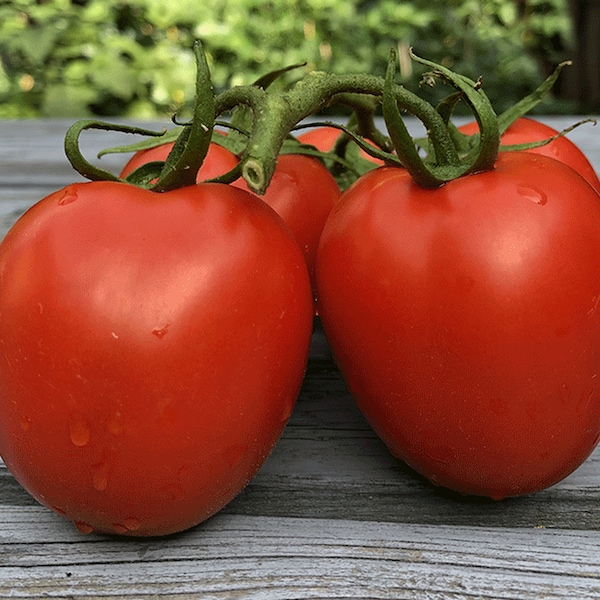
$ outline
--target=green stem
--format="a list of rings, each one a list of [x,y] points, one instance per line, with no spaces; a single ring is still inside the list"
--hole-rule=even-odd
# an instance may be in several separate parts
[[[491,170],[496,163],[500,141],[500,133],[497,116],[489,100],[481,87],[481,80],[475,82],[461,75],[457,74],[442,66],[416,56],[411,52],[412,59],[433,69],[432,74],[443,79],[463,94],[463,98],[470,107],[478,123],[480,134],[479,144],[461,160],[462,164],[462,170],[458,176],[481,171]],[[456,175],[449,178],[454,179]]]
[[[355,93],[381,97],[384,91],[385,79],[367,74],[339,75],[317,71],[310,73],[298,82],[286,93],[274,95],[263,92],[260,96],[255,88],[232,88],[216,98],[217,113],[241,103],[251,106],[254,114],[252,133],[242,161],[242,174],[251,189],[260,195],[265,192],[274,171],[279,151],[290,130],[302,120],[331,104],[339,94]],[[399,106],[416,116],[423,122],[431,138],[431,143],[440,164],[453,164],[457,159],[457,154],[443,119],[434,107],[403,87],[394,85],[393,94]]]
[[[116,181],[123,181],[122,179],[110,172],[100,168],[89,162],[83,155],[80,148],[80,137],[82,132],[91,129],[95,129],[105,131],[115,131],[134,134],[158,137],[165,135],[165,131],[159,132],[142,128],[123,125],[113,124],[101,121],[91,120],[81,120],[72,124],[69,128],[64,139],[64,150],[68,160],[76,171],[86,178],[93,181],[103,180]]]
[[[194,46],[194,52],[197,64],[196,92],[194,109],[191,124],[185,126],[176,141],[168,157],[156,182],[151,189],[158,192],[162,192],[195,184],[198,171],[208,151],[212,136],[216,114],[215,96],[213,91],[209,68],[203,48],[199,41]]]
[[[412,138],[401,116],[394,92],[394,83],[396,56],[395,49],[391,48],[386,74],[383,98],[383,113],[386,126],[399,159],[409,172],[417,184],[426,188],[434,188],[443,184],[446,180],[435,173],[433,169],[427,167],[424,161],[420,156]],[[458,157],[454,162],[458,163]]]

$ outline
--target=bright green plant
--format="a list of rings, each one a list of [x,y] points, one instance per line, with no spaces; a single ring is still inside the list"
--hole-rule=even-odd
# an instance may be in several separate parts
[[[563,60],[571,39],[566,0],[416,0],[409,2],[386,0],[351,3],[341,0],[180,0],[173,2],[155,0],[43,0],[0,0],[0,117],[104,115],[108,116],[149,117],[170,114],[191,104],[193,97],[194,61],[192,48],[195,38],[204,40],[216,90],[253,81],[263,74],[289,64],[306,62],[306,70],[321,69],[343,73],[364,71],[382,76],[390,46],[398,47],[401,77],[409,89],[418,87],[419,78],[408,59],[408,48],[473,77],[487,73],[486,91],[498,111],[533,89],[545,75],[545,63],[550,67]]]

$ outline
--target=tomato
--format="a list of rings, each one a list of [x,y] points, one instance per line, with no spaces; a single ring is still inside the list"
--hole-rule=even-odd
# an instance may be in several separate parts
[[[232,499],[254,475],[275,444],[290,415],[303,378],[312,329],[313,303],[303,256],[281,219],[255,196],[223,184],[203,184],[160,194],[115,182],[74,184],[41,200],[20,218],[0,245],[0,454],[15,477],[38,501],[75,522],[81,530],[144,536],[167,534],[188,528],[209,517]]]
[[[311,145],[323,152],[327,152],[333,149],[336,141],[344,132],[334,127],[322,126],[307,131],[297,136],[297,138],[301,143]],[[360,153],[362,157],[367,159],[378,165],[382,165],[383,161],[372,156],[361,149]]]
[[[260,198],[275,210],[283,219],[292,232],[304,256],[314,290],[314,272],[317,248],[321,232],[329,213],[339,198],[340,190],[334,178],[319,160],[303,155],[290,154],[279,156],[276,170],[267,190]],[[239,161],[232,153],[216,144],[211,144],[207,155],[198,175],[198,182],[229,172]],[[134,154],[121,173],[122,177],[143,164],[155,160],[165,160],[173,144],[166,144]],[[247,184],[242,178],[231,185],[249,191]]]
[[[568,165],[582,175],[600,193],[600,181],[593,167],[585,155],[578,146],[565,136],[562,136],[545,145],[530,149],[526,151],[552,157]],[[514,145],[544,140],[552,137],[558,133],[555,129],[538,121],[523,116],[513,123],[502,135],[501,141],[502,145]],[[459,127],[460,131],[469,135],[476,133],[479,127],[475,121]]]
[[[392,452],[434,483],[463,493],[500,498],[538,491],[564,478],[584,461],[600,439],[600,205],[598,194],[568,166],[537,153],[502,153],[494,170],[460,178],[432,191],[418,187],[404,170],[384,166],[365,175],[343,194],[324,227],[317,258],[319,312],[332,352],[357,405]]]

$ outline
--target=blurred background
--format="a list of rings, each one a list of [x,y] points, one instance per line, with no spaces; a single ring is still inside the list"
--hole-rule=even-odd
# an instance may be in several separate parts
[[[569,58],[575,63],[562,74],[551,96],[536,111],[547,113],[592,113],[600,111],[600,2],[594,0],[364,0],[353,3],[346,0],[97,0],[0,0],[0,118],[101,116],[105,117],[156,118],[187,110],[194,98],[195,63],[191,47],[196,38],[204,42],[216,91],[238,84],[248,84],[271,70],[306,60],[307,66],[288,75],[287,83],[314,68],[344,73],[361,72],[384,75],[390,45],[397,47],[399,59],[398,80],[410,89],[417,90],[421,72],[407,57],[410,46],[416,53],[475,79],[482,74],[484,87],[498,113],[535,88],[559,62]]]

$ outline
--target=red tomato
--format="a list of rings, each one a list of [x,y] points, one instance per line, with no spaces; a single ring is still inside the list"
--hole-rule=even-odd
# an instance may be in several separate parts
[[[334,146],[336,141],[343,133],[342,131],[334,127],[322,126],[307,131],[297,136],[297,138],[301,143],[311,145],[313,146],[322,152],[329,152]],[[383,161],[370,155],[362,149],[360,152],[363,157],[379,165],[383,165]]]
[[[545,145],[528,150],[528,151],[554,158],[568,165],[582,175],[600,193],[600,181],[592,165],[582,151],[568,137],[562,136]],[[530,118],[522,117],[513,123],[502,136],[501,143],[505,145],[513,145],[545,140],[550,138],[557,134],[557,130]],[[459,127],[459,130],[466,134],[471,135],[478,131],[478,125],[475,121]]]
[[[74,184],[43,199],[22,216],[0,245],[0,454],[18,481],[40,502],[75,522],[81,530],[144,536],[168,534],[191,527],[218,511],[244,487],[266,458],[286,424],[301,385],[310,342],[313,308],[309,283],[301,252],[278,216],[252,195],[221,184],[202,184],[158,195],[120,182]]]
[[[237,165],[238,161],[237,157],[231,152],[218,144],[212,143],[198,173],[197,181],[200,182],[220,176],[226,173],[232,169]],[[174,144],[168,143],[153,148],[136,152],[126,164],[121,173],[121,177],[124,177],[140,166],[149,162],[166,160],[166,159]]]
[[[502,153],[494,170],[458,179],[432,191],[418,187],[404,170],[385,167],[366,174],[340,198],[323,231],[317,259],[319,310],[326,334],[341,371],[361,411],[392,452],[435,483],[464,493],[501,498],[540,490],[564,478],[585,460],[600,437],[600,208],[597,193],[566,165],[535,153]]]

